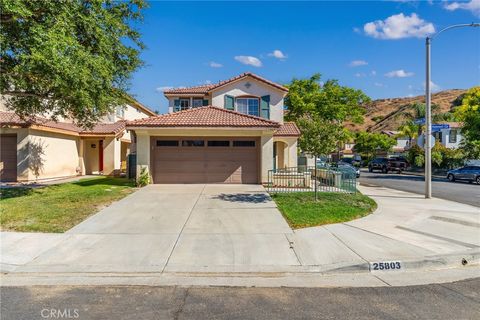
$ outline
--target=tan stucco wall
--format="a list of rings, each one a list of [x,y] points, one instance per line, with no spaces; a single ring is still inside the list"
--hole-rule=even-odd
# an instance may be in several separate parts
[[[283,123],[283,99],[286,94],[252,78],[247,78],[231,83],[212,92],[212,105],[220,107],[224,107],[224,95],[230,95],[235,97],[247,95],[254,96],[259,98],[263,96],[270,95],[270,120],[271,120]],[[244,85],[248,82],[250,85],[249,89]]]
[[[83,139],[84,147],[84,156],[85,170],[85,174],[98,174],[99,172],[99,139],[85,139],[84,141]],[[96,147],[91,147],[94,145]]]
[[[80,173],[81,166],[79,154],[80,148],[80,141],[78,137],[30,129],[2,129],[2,133],[17,133],[17,179],[20,181],[27,181],[74,176]]]
[[[104,151],[104,158],[103,175],[114,175],[119,173],[121,164],[121,158],[120,154],[121,150],[121,143],[119,139],[112,137],[105,138],[103,143]]]
[[[277,152],[278,162],[280,163],[284,162],[286,167],[297,167],[298,158],[297,143],[297,137],[274,137],[274,142],[283,142],[283,144],[279,144],[280,148],[277,148]]]
[[[150,134],[146,132],[137,132],[137,137],[136,150],[137,160],[136,158],[137,164],[136,173],[138,178],[141,172],[142,168],[146,168],[147,172],[150,173]]]

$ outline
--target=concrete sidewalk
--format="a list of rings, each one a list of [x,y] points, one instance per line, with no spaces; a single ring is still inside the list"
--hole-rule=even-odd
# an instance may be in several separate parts
[[[191,285],[326,286],[370,286],[415,284],[452,281],[480,276],[480,208],[439,199],[425,199],[420,195],[379,187],[360,187],[361,191],[377,201],[379,210],[367,217],[346,223],[301,229],[293,231],[286,225],[275,206],[260,186],[229,187],[208,186],[149,187],[129,196],[82,223],[63,235],[2,233],[2,271],[9,273],[2,277],[2,285],[52,284],[130,284]],[[388,269],[373,269],[388,262]],[[172,212],[175,199],[181,203]]]

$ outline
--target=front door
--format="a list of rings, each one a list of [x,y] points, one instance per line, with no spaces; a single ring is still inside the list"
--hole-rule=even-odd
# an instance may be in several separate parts
[[[103,140],[99,140],[99,172],[103,172]]]

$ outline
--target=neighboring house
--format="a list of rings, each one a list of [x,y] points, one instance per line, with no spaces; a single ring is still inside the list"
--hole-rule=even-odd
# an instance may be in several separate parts
[[[450,127],[431,133],[435,136],[436,142],[440,142],[445,147],[454,149],[460,147],[460,144],[463,139],[463,136],[461,132],[461,123],[457,122],[446,122],[440,124],[446,124]]]
[[[269,170],[276,168],[297,167],[297,140],[300,132],[294,123],[284,123],[283,117],[284,107],[283,99],[288,92],[287,88],[251,73],[245,73],[236,77],[214,84],[168,90],[164,94],[169,101],[169,113],[146,119],[127,122],[127,129],[136,132],[137,176],[144,167],[155,183],[260,183],[268,181]]]
[[[393,153],[400,154],[406,151],[410,148],[411,144],[409,137],[403,136],[399,136],[399,132],[397,131],[393,131],[387,130],[389,131],[382,131],[381,133],[385,134],[390,137],[396,139],[396,144],[392,149]],[[412,139],[412,145],[413,143],[414,139],[413,141]]]
[[[152,111],[137,102],[132,100],[129,104],[117,107],[114,113],[107,116],[90,130],[85,130],[66,119],[57,122],[40,117],[25,121],[21,119],[12,112],[8,111],[2,102],[0,109],[0,177],[2,182],[11,181],[31,181],[69,177],[78,175],[93,174],[115,175],[125,168],[126,158],[130,151],[132,142],[131,133],[126,131],[125,126],[126,120],[140,119],[155,115]]]

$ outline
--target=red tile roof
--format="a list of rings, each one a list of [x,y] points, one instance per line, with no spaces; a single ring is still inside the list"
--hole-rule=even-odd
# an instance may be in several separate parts
[[[86,130],[73,123],[58,122],[40,117],[37,117],[23,120],[13,112],[0,112],[0,127],[18,126],[23,127],[29,127],[33,125],[35,126],[69,131],[81,135],[107,135],[112,134],[116,135],[124,131],[125,127],[125,121],[118,121],[114,123],[102,123],[95,125],[92,129]]]
[[[212,106],[206,106],[186,110],[173,113],[160,115],[155,117],[145,118],[127,122],[127,128],[130,127],[267,127],[276,128],[280,127],[280,123],[273,121],[264,119],[259,117],[243,114],[238,112]]]
[[[300,130],[299,129],[294,122],[285,122],[274,134],[274,136],[300,136],[301,134]]]
[[[221,81],[215,84],[196,86],[184,88],[176,88],[164,91],[164,94],[168,95],[175,94],[206,94],[213,90],[228,84],[235,81],[242,79],[246,77],[251,77],[259,81],[267,84],[283,91],[288,92],[287,88],[281,85],[266,79],[250,72],[246,72],[234,77],[227,80]]]

